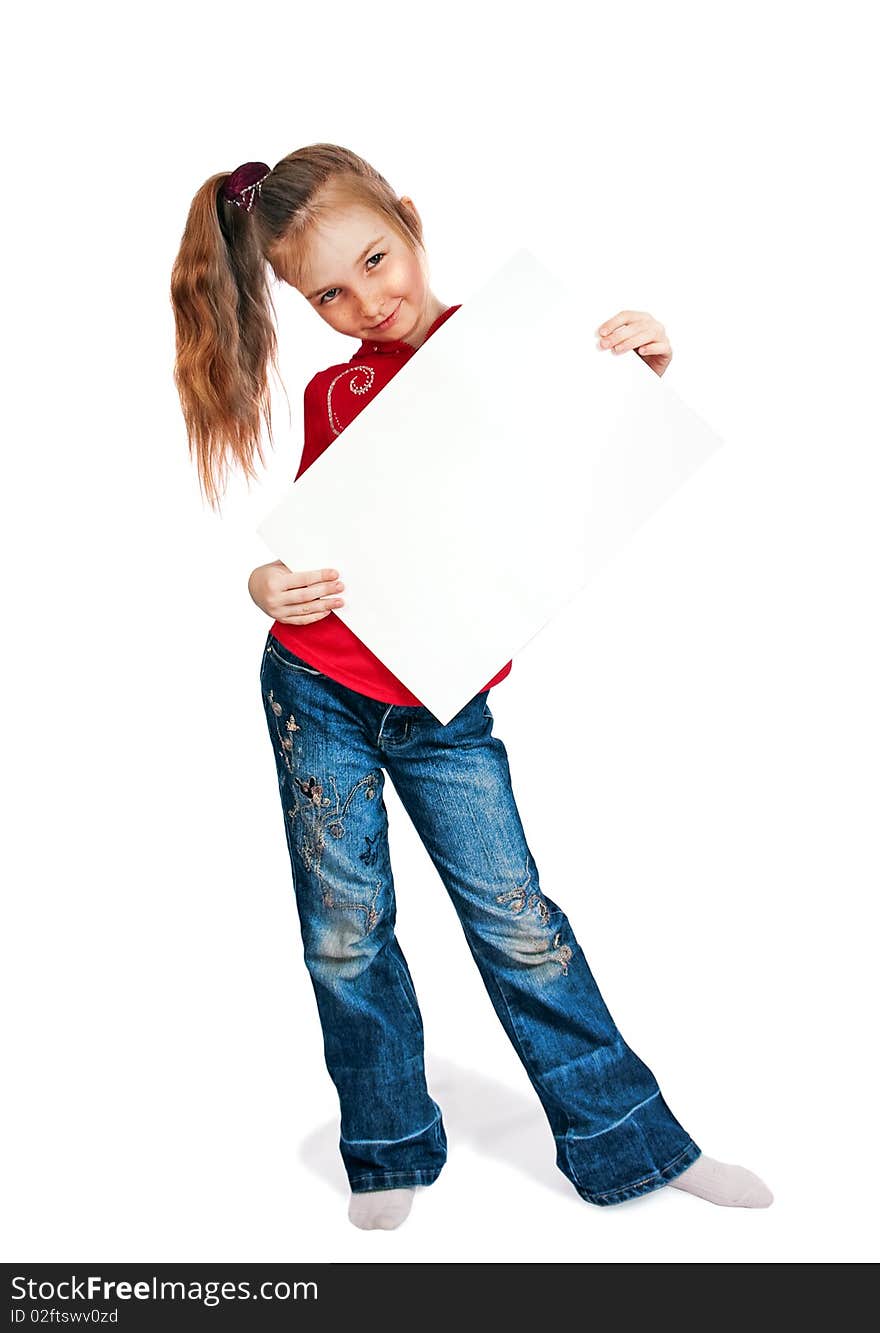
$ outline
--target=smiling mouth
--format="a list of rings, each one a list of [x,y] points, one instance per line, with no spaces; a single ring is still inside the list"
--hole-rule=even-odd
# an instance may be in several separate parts
[[[386,327],[390,325],[396,317],[402,303],[402,299],[395,309],[387,318],[371,328],[371,331],[375,331]]]

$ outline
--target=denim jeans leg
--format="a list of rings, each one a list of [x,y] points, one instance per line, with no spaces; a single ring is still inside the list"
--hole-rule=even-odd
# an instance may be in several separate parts
[[[274,752],[305,962],[314,989],[323,1036],[326,1065],[338,1092],[341,1115],[340,1153],[353,1193],[432,1183],[446,1160],[446,1138],[440,1108],[427,1091],[424,1067],[422,1019],[408,966],[395,934],[396,903],[389,854],[382,759],[364,733],[363,720],[351,706],[359,698],[300,660],[273,639],[264,649],[261,678],[263,704]]]
[[[556,1140],[557,1164],[583,1198],[600,1206],[616,1203],[659,1188],[695,1161],[701,1151],[671,1112],[650,1069],[627,1045],[613,1021],[564,912],[540,887],[537,867],[526,842],[512,788],[506,747],[493,733],[493,718],[485,691],[473,698],[445,728],[426,709],[412,710],[406,737],[387,754],[387,771],[453,901],[474,958],[493,1005],[538,1094]]]

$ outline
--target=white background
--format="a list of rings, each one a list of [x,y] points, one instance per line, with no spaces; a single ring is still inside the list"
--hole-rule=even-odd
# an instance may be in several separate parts
[[[388,2],[377,8],[337,3],[330,14],[278,5],[185,4],[135,23],[110,5],[51,6],[18,23],[5,109],[6,384],[3,507],[6,996],[4,1256],[11,1260],[815,1261],[872,1259],[876,1077],[873,983],[878,880],[877,365],[872,49],[865,5],[670,3],[416,6]],[[302,388],[315,371],[354,352],[287,287],[276,290],[286,402],[276,393],[276,441],[258,487],[235,481],[219,518],[202,503],[174,388],[170,272],[192,195],[210,174],[318,141],[342,142],[367,158],[421,210],[436,296],[459,303],[520,243],[565,274],[591,351],[599,322],[624,308],[650,311],[666,325],[675,353],[667,380],[727,441],[568,610],[528,645],[490,699],[543,889],[566,909],[621,1031],[657,1075],[668,1103],[707,1154],[756,1169],[777,1195],[769,1211],[724,1210],[670,1189],[609,1209],[583,1203],[558,1170],[544,1113],[492,1010],[440,881],[388,782],[399,930],[424,1010],[429,1088],[445,1110],[450,1160],[398,1232],[360,1233],[347,1221],[336,1095],[324,1067],[316,1008],[302,957],[274,766],[257,680],[267,621],[246,594],[250,568],[271,558],[254,528],[292,479],[300,460]],[[528,374],[529,347],[511,349],[511,386]]]

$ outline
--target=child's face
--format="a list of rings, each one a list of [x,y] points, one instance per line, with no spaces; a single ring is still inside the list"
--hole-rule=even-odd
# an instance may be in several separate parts
[[[363,207],[350,207],[343,213],[327,219],[311,233],[300,291],[323,319],[338,332],[364,340],[402,340],[422,322],[429,291],[420,256],[408,247],[381,215]],[[397,311],[393,321],[383,328],[374,327],[383,319]],[[412,201],[404,196],[404,201],[412,208]]]

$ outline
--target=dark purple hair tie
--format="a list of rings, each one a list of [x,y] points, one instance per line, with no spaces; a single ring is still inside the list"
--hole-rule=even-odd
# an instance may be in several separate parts
[[[261,193],[261,182],[270,174],[271,169],[267,164],[260,162],[248,162],[243,164],[230,174],[221,189],[221,195],[224,200],[251,212],[256,194]]]

